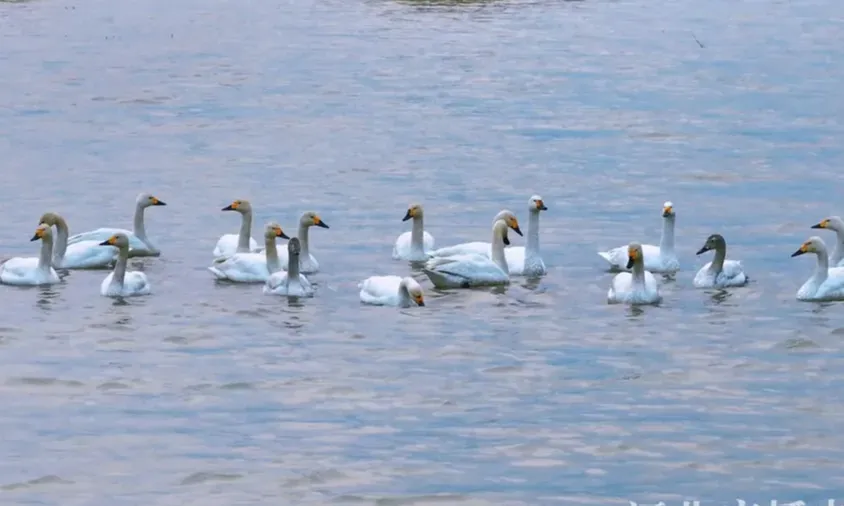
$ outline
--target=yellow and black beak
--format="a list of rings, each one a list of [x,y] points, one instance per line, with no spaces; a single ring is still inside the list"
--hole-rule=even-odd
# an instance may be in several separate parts
[[[423,306],[424,308],[425,304],[424,299],[422,295],[419,295],[414,298],[417,305],[418,306]]]
[[[279,229],[276,230],[276,237],[279,237],[285,239],[290,239],[283,231],[283,230],[279,228]]]
[[[316,216],[313,220],[316,226],[327,229],[329,229],[329,227],[320,217]]]
[[[663,212],[663,217],[667,217],[671,216],[673,212],[673,208],[670,206],[665,206]]]
[[[543,201],[544,200],[538,200],[536,203],[536,208],[539,210],[544,211],[548,209],[545,205]]]
[[[413,218],[414,216],[412,209],[408,209],[405,215],[402,220],[403,222]]]
[[[39,240],[41,239],[43,234],[42,233],[39,229],[38,231],[36,231],[34,235],[31,239],[31,243],[33,241]]]
[[[116,237],[113,236],[99,244],[101,246],[114,246],[116,242]]]
[[[167,205],[166,203],[162,201],[155,197],[152,197],[152,205],[159,206],[163,206]]]
[[[519,235],[523,237],[522,231],[521,231],[519,226],[517,222],[510,224],[510,228],[514,231]]]
[[[823,229],[827,228],[829,220],[825,219],[818,223],[810,227],[810,228],[815,229]]]
[[[221,209],[223,211],[233,211],[237,210],[237,208],[236,204],[231,204]]]
[[[626,267],[627,269],[631,269],[633,266],[637,258],[637,252],[634,250],[628,252],[628,261]]]
[[[791,255],[791,257],[794,257],[802,255],[808,252],[808,248],[806,244],[802,244],[800,248]]]

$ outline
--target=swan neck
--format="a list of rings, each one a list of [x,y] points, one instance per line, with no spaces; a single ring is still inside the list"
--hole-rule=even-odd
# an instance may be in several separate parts
[[[496,233],[493,233],[491,252],[491,258],[493,262],[507,274],[509,275],[509,271],[504,250],[504,246],[503,238]]]
[[[634,262],[632,269],[632,276],[634,284],[644,286],[645,279],[644,272],[645,274],[644,261],[640,258]]]
[[[52,236],[46,233],[41,240],[42,241],[38,263],[38,268],[42,270],[48,270],[52,267],[53,241]]]
[[[830,258],[831,264],[835,267],[844,257],[844,229],[836,228],[835,230],[837,238],[836,244],[833,250],[833,252]]]
[[[539,220],[540,214],[539,210],[534,208],[529,213],[526,247],[525,254],[526,252],[526,257],[529,255],[539,254],[540,250],[539,239]]]
[[[424,248],[423,241],[424,229],[423,216],[415,216],[412,220],[411,241],[411,250],[415,253],[423,252]]]
[[[124,283],[128,260],[128,246],[121,247],[118,247],[118,256],[115,265],[111,285],[120,287],[122,291]]]
[[[267,267],[270,275],[281,270],[275,237],[265,237],[265,254]]]
[[[726,246],[718,246],[715,251],[715,254],[711,264],[710,270],[717,273],[722,271],[726,255]]]
[[[288,264],[287,268],[288,276],[288,280],[294,280],[298,281],[300,270],[300,265],[299,261],[300,257],[300,253],[294,253],[288,255]]]
[[[309,258],[309,226],[304,224],[300,224],[299,227],[297,236],[300,242],[300,257]]]
[[[250,245],[252,221],[252,210],[242,213],[241,225],[238,238],[237,252],[250,252]]]
[[[141,203],[137,203],[133,219],[133,232],[135,236],[144,241],[146,241],[147,238],[145,230],[144,216],[145,208]]]
[[[66,222],[63,218],[59,218],[56,222],[56,230],[57,228],[53,252],[53,264],[60,266],[65,256],[68,244],[69,230]]]
[[[409,307],[411,304],[411,298],[408,289],[404,283],[401,283],[398,290],[399,304],[402,307]]]
[[[660,251],[663,252],[673,253],[674,249],[674,234],[675,216],[664,217],[663,229],[660,244]]]
[[[816,252],[817,260],[817,264],[815,272],[812,278],[817,284],[821,284],[827,279],[828,275],[829,263],[828,254],[825,248],[821,248]]]

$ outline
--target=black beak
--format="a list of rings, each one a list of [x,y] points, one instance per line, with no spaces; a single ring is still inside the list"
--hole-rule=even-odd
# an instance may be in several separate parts
[[[406,221],[412,218],[411,212],[409,209],[402,220],[402,221]]]
[[[283,238],[284,239],[289,239],[287,240],[291,239],[282,231],[277,237]]]
[[[164,202],[160,200],[159,200],[153,205],[160,206],[165,206],[168,205]]]
[[[329,229],[329,227],[324,221],[320,220],[320,222],[316,224],[316,226],[327,229]]]
[[[111,245],[108,240],[107,240],[97,244],[100,246],[111,246]]]
[[[506,245],[510,245],[510,241],[508,237],[505,235],[503,238],[503,243]]]
[[[666,218],[670,216],[671,216],[671,214],[667,212],[664,212],[662,216],[662,217]]]
[[[236,210],[231,206],[233,205],[229,205],[221,209],[223,211],[231,211]]]
[[[425,305],[424,301],[420,302],[417,302],[417,305],[422,307],[426,306]]]
[[[805,252],[800,249],[797,250],[790,256],[793,257],[799,256],[805,253]]]
[[[41,238],[36,234],[31,238],[31,242],[34,241],[38,240]]]
[[[626,267],[627,269],[631,269],[633,267],[634,263],[634,259],[631,257],[629,257]]]
[[[708,246],[704,245],[701,249],[697,251],[696,255],[699,255],[708,251],[709,251],[710,248]]]
[[[824,228],[821,225],[821,223],[818,223],[810,227],[812,229],[819,229]]]
[[[523,237],[523,235],[519,227],[517,226],[512,229],[517,233],[517,234]],[[508,243],[510,242],[506,243],[504,244],[510,244]]]

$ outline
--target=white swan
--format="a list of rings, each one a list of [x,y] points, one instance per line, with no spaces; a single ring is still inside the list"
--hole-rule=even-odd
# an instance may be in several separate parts
[[[834,267],[844,267],[844,220],[837,216],[831,216],[812,226],[813,229],[827,229],[836,232],[836,244],[829,258],[829,264]]]
[[[503,247],[510,244],[507,234],[509,224],[504,220],[499,220],[494,223],[492,230],[492,253],[491,258],[484,255],[473,253],[456,255],[447,257],[432,257],[425,265],[423,271],[437,288],[467,288],[477,286],[505,285],[510,283],[509,273]]]
[[[282,295],[300,297],[311,297],[314,293],[314,288],[306,277],[299,272],[299,268],[301,247],[299,239],[294,237],[290,239],[287,246],[288,254],[288,260],[287,271],[277,271],[271,274],[264,285],[263,294],[269,294]]]
[[[302,214],[300,218],[298,232],[297,236],[301,245],[300,262],[300,272],[306,274],[318,272],[319,268],[319,264],[313,255],[309,251],[309,228],[315,226],[327,229],[330,227],[318,216],[317,212],[309,211]],[[288,251],[283,249],[280,253],[280,262],[282,269],[286,270],[288,263]]]
[[[359,283],[360,292],[359,294],[361,302],[374,305],[386,305],[406,308],[412,305],[425,306],[423,290],[417,281],[411,277],[403,277],[392,275],[385,276],[372,276]]]
[[[47,285],[61,282],[52,265],[52,245],[53,241],[51,227],[45,224],[39,224],[31,241],[42,240],[39,257],[13,257],[0,264],[0,283],[12,285]]]
[[[129,255],[129,238],[123,233],[117,233],[99,245],[105,249],[112,249],[116,247],[118,252],[117,260],[113,271],[107,275],[101,284],[101,295],[108,297],[123,297],[147,295],[151,293],[151,288],[147,276],[142,271],[126,271]]]
[[[829,268],[828,251],[824,242],[820,237],[812,236],[802,246],[790,256],[794,257],[808,253],[815,253],[817,257],[817,266],[811,277],[801,286],[796,295],[797,300],[804,301],[821,301],[844,300],[844,267]]]
[[[117,259],[118,252],[117,248],[102,247],[98,241],[81,241],[68,245],[69,230],[65,219],[56,213],[49,212],[42,215],[39,224],[45,224],[56,227],[52,260],[54,268],[61,269],[84,269],[105,268],[114,265]]]
[[[396,240],[391,258],[398,260],[415,261],[425,261],[435,246],[435,241],[432,235],[425,231],[423,221],[424,213],[421,204],[413,204],[408,209],[402,221],[413,220],[411,231],[400,234]]]
[[[492,243],[480,241],[473,241],[437,249],[429,253],[431,257],[445,257],[468,254],[475,254],[484,255],[490,257],[492,249]],[[520,229],[518,221],[514,213],[508,210],[502,210],[493,218],[492,222],[494,225],[497,221],[502,220],[514,231],[521,236],[523,235]]]
[[[694,286],[698,288],[720,288],[742,286],[748,282],[748,278],[744,272],[740,261],[732,260],[725,260],[726,254],[726,241],[720,234],[712,234],[707,239],[705,243],[696,254],[700,255],[711,250],[715,250],[715,255],[712,261],[703,266],[697,273],[693,281]]]
[[[658,273],[673,273],[679,270],[680,265],[674,249],[674,232],[676,216],[672,202],[668,201],[663,204],[663,229],[659,247],[647,244],[641,245],[644,256],[644,266],[646,270]],[[621,246],[598,254],[611,265],[611,270],[625,270],[628,262],[627,255],[628,246]]]
[[[124,233],[130,242],[129,257],[154,256],[160,256],[160,250],[147,238],[144,221],[144,212],[147,207],[154,206],[163,206],[167,204],[148,193],[142,193],[137,196],[132,231],[124,229],[110,228],[101,228],[71,236],[68,241],[68,245],[83,241],[96,241],[101,242],[118,233]]]
[[[263,253],[236,253],[229,257],[216,258],[208,270],[214,274],[217,279],[247,283],[263,283],[269,278],[271,274],[281,270],[275,239],[279,237],[289,239],[277,223],[272,222],[265,226],[265,248]]]
[[[252,207],[249,201],[245,200],[236,200],[227,207],[222,208],[222,211],[235,211],[241,214],[241,226],[238,234],[225,234],[220,237],[214,249],[213,254],[215,258],[231,256],[236,253],[257,252],[258,246],[257,242],[251,237],[251,231],[253,215]]]
[[[627,247],[627,255],[628,260],[625,265],[625,269],[632,269],[632,272],[620,272],[613,279],[607,295],[608,303],[647,304],[654,304],[661,300],[658,284],[654,276],[645,269],[642,244],[632,243]]]

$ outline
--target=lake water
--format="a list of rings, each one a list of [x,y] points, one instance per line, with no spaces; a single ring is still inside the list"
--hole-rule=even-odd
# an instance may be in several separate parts
[[[5,505],[299,505],[322,504],[623,505],[699,501],[700,506],[802,501],[809,505],[843,504],[844,305],[801,303],[794,296],[815,265],[813,256],[788,257],[812,234],[833,244],[833,233],[808,228],[826,216],[843,213],[844,9],[840,1],[509,1],[434,3],[381,0],[179,1],[0,2],[0,163],[0,255],[35,255],[39,244],[28,242],[43,211],[59,211],[75,233],[101,226],[130,227],[134,197],[149,190],[169,205],[147,209],[147,229],[164,253],[131,262],[149,275],[155,294],[119,303],[98,295],[104,271],[72,271],[59,286],[29,289],[0,286],[0,434],[0,500]],[[361,306],[356,283],[372,274],[408,274],[412,267],[389,257],[409,203],[424,203],[427,229],[441,246],[489,238],[491,217],[504,207],[515,211],[526,229],[528,200],[535,192],[545,199],[540,241],[549,273],[538,283],[517,279],[510,288],[436,291],[421,273],[428,305],[407,310]],[[263,295],[259,287],[216,283],[207,269],[218,236],[238,231],[239,217],[219,210],[237,198],[248,198],[256,209],[255,236],[272,219],[293,234],[300,213],[315,209],[332,228],[311,230],[312,251],[321,264],[316,298],[295,302]],[[663,201],[675,203],[681,272],[663,284],[664,303],[638,310],[605,303],[611,278],[595,251],[637,240],[658,243]],[[722,294],[692,288],[693,273],[712,255],[693,255],[713,231],[726,236],[729,257],[742,260],[753,283]]]

